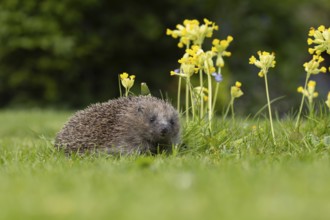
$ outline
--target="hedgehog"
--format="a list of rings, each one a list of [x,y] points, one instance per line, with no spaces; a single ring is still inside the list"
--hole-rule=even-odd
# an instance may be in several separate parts
[[[88,151],[105,152],[109,154],[114,154],[127,155],[136,153],[141,154],[149,153],[154,154],[162,152],[170,152],[173,146],[180,142],[180,128],[179,115],[176,109],[166,101],[150,96],[131,96],[114,99],[103,103],[93,104],[86,108],[75,113],[58,133],[55,139],[55,146],[59,149],[64,149],[65,152],[70,153],[74,152],[81,153]]]

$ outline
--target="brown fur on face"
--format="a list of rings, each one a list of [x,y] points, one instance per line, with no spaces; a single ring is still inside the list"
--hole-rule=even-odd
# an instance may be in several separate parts
[[[169,103],[151,96],[137,96],[133,97],[124,97],[93,105],[84,110],[79,111],[71,117],[58,134],[55,140],[55,146],[59,148],[63,148],[68,152],[82,152],[89,150],[103,151],[112,154],[151,153],[158,153],[158,151],[170,151],[173,144],[179,143],[180,128],[178,112]]]

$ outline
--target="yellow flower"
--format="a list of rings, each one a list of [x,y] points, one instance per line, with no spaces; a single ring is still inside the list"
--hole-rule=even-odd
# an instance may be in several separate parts
[[[180,69],[181,70],[180,72],[181,76],[185,77],[189,77],[191,76],[197,71],[195,67],[196,63],[196,58],[192,56],[191,56],[187,53],[185,53],[183,57],[177,61],[181,64]],[[176,75],[178,75],[177,73]]]
[[[314,98],[318,97],[318,92],[315,91],[316,83],[315,81],[311,80],[310,80],[307,85],[307,89],[304,89],[302,86],[298,87],[297,91],[300,93],[301,93],[308,98],[309,103],[312,103],[313,99]]]
[[[330,109],[330,92],[328,92],[327,99],[327,101],[325,102],[329,109]]]
[[[299,86],[297,89],[298,94],[299,93],[303,93],[304,90],[302,86]]]
[[[312,27],[311,27],[308,35],[312,38],[308,38],[307,41],[308,45],[316,44],[315,45],[313,48],[309,48],[308,50],[310,54],[314,54],[319,55],[323,52],[326,51],[329,55],[330,53],[330,28],[325,28],[325,26],[324,25],[320,25],[316,30]]]
[[[134,84],[135,79],[135,75],[130,75],[129,77],[129,74],[125,72],[124,72],[121,74],[120,75],[121,82],[123,86],[126,90],[129,90]]]
[[[224,62],[223,57],[226,56],[228,57],[231,56],[231,52],[226,51],[230,43],[231,42],[233,41],[233,37],[232,36],[228,36],[226,40],[224,40],[214,39],[212,43],[213,46],[212,49],[213,52],[217,53],[216,67],[217,66],[222,67],[224,66]]]
[[[171,75],[176,75],[184,77],[189,77],[198,72],[199,69],[203,68],[206,73],[211,74],[211,73],[215,72],[215,68],[213,64],[213,60],[212,59],[214,55],[214,53],[210,51],[204,52],[198,45],[194,45],[190,48],[185,50],[187,51],[186,52],[181,59],[177,61],[181,64],[180,69],[180,71],[171,71]]]
[[[171,35],[173,38],[177,38],[180,37],[180,41],[179,41],[178,45],[181,49],[184,45],[189,45],[189,44],[192,39],[189,38],[193,37],[187,32],[190,31],[194,30],[199,26],[199,22],[196,20],[184,20],[184,25],[179,24],[175,26],[178,29],[174,30],[167,29],[166,32],[167,35]]]
[[[166,31],[166,35],[170,35],[174,38],[177,38],[178,37],[178,33],[175,32],[175,31],[168,29]]]
[[[191,48],[186,50],[186,56],[189,56],[191,59],[192,63],[194,63],[196,67],[195,69],[197,73],[199,69],[203,69],[205,73],[210,74],[211,74],[216,71],[215,67],[214,66],[213,58],[215,55],[215,53],[211,51],[207,51],[205,52],[197,45],[193,45]]]
[[[174,71],[170,71],[170,74],[171,76],[179,74],[179,72]]]
[[[297,92],[300,93],[302,93],[304,96],[308,97],[309,95],[308,91],[306,90],[301,86],[297,88]]]
[[[253,64],[259,68],[260,68],[260,72],[257,74],[261,77],[263,77],[266,73],[267,75],[268,70],[270,67],[274,68],[276,63],[274,53],[271,53],[263,51],[264,52],[258,51],[259,60],[257,59],[255,58],[257,57],[251,56],[249,59],[249,64]]]
[[[201,47],[197,45],[193,45],[191,48],[187,49],[186,48],[186,53],[187,55],[185,56],[190,56],[192,60],[197,67],[198,68],[199,68],[203,65],[204,59],[203,61],[202,57],[204,53],[204,51],[200,48]]]
[[[180,69],[176,69],[175,71],[171,71],[170,74],[171,76],[176,75],[182,77],[191,77],[193,74],[194,73],[198,71],[198,70],[199,69],[195,68],[196,60],[195,58],[191,56],[187,53],[185,53],[183,57],[177,61],[181,64]]]
[[[201,55],[203,55],[202,60],[204,60],[203,64],[204,72],[207,74],[211,74],[216,71],[215,66],[214,68],[214,63],[212,58],[213,58],[215,54],[211,51],[208,51],[203,54]]]
[[[255,57],[255,56],[251,56],[249,59],[249,64],[253,64],[257,61]]]
[[[236,81],[235,85],[231,87],[231,95],[233,98],[237,98],[243,95],[244,94],[241,89],[242,88],[240,88],[242,84],[240,83],[242,82]]]
[[[311,97],[312,95],[314,99],[316,97],[318,96],[318,92],[315,92],[315,90],[316,82],[312,80],[311,79],[308,83],[307,87],[308,93]]]
[[[178,46],[182,48],[185,45],[190,45],[191,42],[196,45],[201,45],[203,42],[205,37],[212,37],[213,33],[214,30],[218,30],[218,26],[213,22],[209,21],[208,19],[204,19],[204,24],[200,25],[199,26],[199,21],[195,19],[191,20],[185,19],[182,26],[181,24],[176,25],[177,30],[172,30],[168,29],[166,30],[166,34],[171,36],[174,38],[180,38],[180,40],[178,44]]]
[[[308,83],[308,87],[313,88],[315,88],[316,84],[316,82],[312,80],[311,79]]]
[[[324,67],[319,68],[321,62],[325,61],[324,60],[321,56],[317,55],[314,55],[312,59],[310,61],[303,64],[304,68],[308,75],[315,74],[317,74],[321,72],[325,73],[326,72],[326,68]]]
[[[120,78],[123,80],[128,78],[129,74],[128,76],[128,73],[124,72],[121,74],[120,73]]]

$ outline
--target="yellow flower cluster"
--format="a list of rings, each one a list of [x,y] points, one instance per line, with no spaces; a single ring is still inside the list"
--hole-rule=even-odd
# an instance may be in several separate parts
[[[171,71],[170,73],[171,75],[175,75],[183,77],[191,77],[193,74],[194,73],[198,71],[198,68],[195,67],[197,61],[196,56],[193,55],[188,53],[185,53],[183,57],[177,61],[181,64],[179,71]]]
[[[231,108],[231,112],[233,119],[235,114],[234,111],[234,103],[235,99],[240,97],[244,94],[241,89],[242,83],[238,81],[236,81],[235,85],[231,86],[231,90],[230,91],[231,95],[231,99],[224,116],[224,118],[226,118],[229,111]]]
[[[213,97],[218,95],[219,84],[222,80],[221,69],[225,65],[223,57],[228,57],[232,54],[226,50],[233,40],[233,37],[229,36],[224,40],[215,39],[212,43],[212,49],[204,51],[202,48],[205,38],[211,38],[215,30],[218,30],[218,26],[214,22],[204,19],[204,23],[200,24],[198,20],[184,20],[183,24],[178,24],[175,30],[167,29],[166,34],[179,39],[178,47],[187,47],[182,58],[178,60],[180,67],[179,69],[170,72],[171,75],[179,76],[178,89],[178,101],[177,105],[179,110],[180,104],[181,92],[181,81],[184,77],[186,87],[185,96],[186,116],[186,120],[189,121],[190,112],[192,113],[192,117],[195,118],[197,114],[201,120],[204,116],[204,111],[208,110],[209,129],[212,130],[211,121],[214,114],[214,110],[217,99]],[[198,73],[199,79],[199,86],[193,86],[197,82],[189,78],[195,74],[193,73]],[[212,90],[212,80],[213,76],[217,83],[214,91]],[[207,105],[204,109],[204,102],[207,101]],[[207,80],[203,79],[206,73]]]
[[[314,91],[316,83],[313,81],[309,81],[310,76],[313,74],[318,74],[321,72],[325,73],[327,71],[326,67],[320,67],[320,63],[324,61],[324,58],[320,55],[325,51],[330,55],[330,28],[326,29],[324,25],[320,25],[317,29],[311,27],[309,32],[307,41],[308,45],[314,44],[314,47],[308,49],[308,52],[313,55],[312,59],[309,61],[304,63],[303,66],[306,72],[306,78],[304,87],[299,87],[297,91],[303,94],[298,114],[296,123],[295,128],[298,129],[300,124],[300,116],[302,111],[305,95],[308,99],[311,116],[313,113],[313,109],[312,105],[313,99],[318,96],[318,93]],[[329,70],[330,72],[330,67]]]
[[[193,73],[197,73],[200,69],[204,71],[207,74],[211,74],[215,72],[216,70],[213,59],[215,56],[219,56],[217,58],[218,67],[222,67],[224,66],[224,62],[222,57],[224,53],[218,53],[218,54],[210,50],[205,52],[199,46],[195,45],[194,45],[190,48],[186,49],[186,52],[182,58],[178,60],[178,64],[179,62],[181,64],[180,68],[180,72],[170,71],[171,75],[176,75],[184,77],[189,77],[193,75]],[[231,52],[224,51],[222,52],[226,52],[226,54],[230,53]],[[221,57],[221,62],[219,63],[218,61]]]
[[[183,24],[179,24],[175,27],[178,29],[173,30],[167,29],[166,34],[171,36],[174,38],[180,38],[178,45],[181,49],[185,44],[188,48],[191,44],[198,45],[202,45],[203,42],[206,36],[208,38],[212,37],[213,33],[214,30],[218,30],[218,26],[213,22],[209,21],[208,19],[204,19],[204,24],[200,25],[199,26],[199,21],[195,19],[194,20],[190,20],[186,19],[187,20],[184,20]]]
[[[212,58],[213,58],[215,54],[211,51],[207,51],[205,52],[199,47],[201,46],[193,45],[190,50],[189,48],[186,50],[186,54],[188,54],[193,58],[195,66],[196,66],[196,73],[197,73],[199,69],[203,69],[205,73],[214,72],[215,72],[214,64]]]
[[[312,74],[319,74],[321,72],[325,73],[326,72],[326,68],[324,67],[318,68],[320,67],[320,63],[325,60],[319,55],[314,55],[312,59],[310,61],[303,64],[304,67],[306,72],[307,72],[308,77]]]
[[[316,83],[315,81],[311,80],[310,80],[307,85],[307,89],[305,89],[301,86],[297,88],[297,90],[300,94],[301,93],[308,98],[309,103],[312,103],[313,99],[317,97],[318,97],[318,92],[315,91]]]
[[[230,43],[231,42],[233,41],[233,37],[232,36],[228,36],[226,40],[224,40],[214,39],[212,43],[213,47],[212,46],[212,51],[216,53],[217,55],[216,66],[224,67],[224,62],[223,57],[226,56],[228,57],[231,56],[231,52],[226,51],[226,50]]]
[[[260,68],[260,70],[258,74],[259,77],[264,77],[265,83],[265,87],[267,100],[267,104],[269,113],[269,117],[271,128],[271,129],[273,140],[274,145],[276,145],[275,134],[272,119],[272,114],[270,101],[268,85],[267,74],[270,67],[274,68],[276,63],[275,58],[275,56],[273,52],[271,53],[264,51],[263,52],[259,51],[257,53],[259,57],[259,61],[255,56],[251,56],[249,59],[249,64],[252,64]]]
[[[271,53],[263,51],[264,52],[258,51],[259,61],[255,56],[251,56],[249,60],[249,64],[253,64],[259,68],[261,69],[259,73],[258,74],[259,77],[264,77],[265,74],[267,74],[268,70],[270,67],[274,68],[276,63],[274,53]]]
[[[214,30],[218,30],[218,26],[213,22],[209,21],[208,19],[204,19],[204,24],[200,25],[198,20],[184,20],[183,25],[179,24],[176,26],[176,30],[167,29],[167,35],[170,35],[174,38],[180,38],[179,47],[187,46],[184,56],[179,60],[180,65],[181,63],[180,71],[171,71],[171,75],[176,75],[184,77],[189,77],[198,72],[198,70],[203,70],[206,74],[211,74],[216,71],[216,67],[224,67],[224,62],[223,57],[228,56],[226,57],[232,56],[230,52],[226,51],[228,47],[233,40],[233,36],[228,36],[226,40],[214,39],[212,43],[212,49],[208,51],[204,51],[201,47],[205,37],[212,37]],[[213,58],[217,57],[214,65]]]
[[[194,72],[197,73],[201,68],[205,73],[210,74],[216,71],[216,67],[223,67],[224,63],[223,56],[229,56],[232,54],[226,50],[233,38],[230,36],[225,40],[221,41],[217,39],[213,41],[213,45],[212,50],[204,52],[204,51],[200,46],[196,45],[191,46],[191,48],[186,49],[186,52],[182,58],[177,61],[181,64],[180,73],[177,73],[171,70],[171,75],[177,75],[181,76],[186,77],[192,76]],[[216,55],[217,56],[215,65],[213,59]]]
[[[325,28],[325,26],[323,24],[316,29],[312,27],[309,32],[309,37],[307,40],[308,45],[310,45],[315,44],[315,46],[313,48],[309,48],[308,50],[310,54],[314,54],[321,55],[321,53],[325,51],[329,54],[330,54],[330,28]]]
[[[308,49],[309,54],[314,54],[313,59],[315,64],[314,65],[319,65],[320,62],[324,61],[321,55],[324,51],[330,55],[330,28],[326,28],[324,27],[326,26],[322,25],[316,29],[312,27],[311,27],[308,35],[309,37],[307,40],[308,45],[314,45],[314,47]],[[320,72],[326,72],[326,68],[322,67],[319,72],[316,68],[317,74]],[[314,58],[315,56],[319,59]],[[319,63],[318,64],[316,64],[317,61]],[[329,66],[329,70],[330,72],[330,68]]]
[[[231,94],[232,98],[237,98],[243,95],[244,94],[241,89],[242,83],[238,81],[236,81],[235,85],[231,87]]]
[[[129,74],[125,72],[124,71],[121,75],[120,73],[120,78],[122,86],[125,88],[126,92],[125,91],[125,96],[128,96],[129,91],[132,87],[134,84],[135,79],[135,75],[130,75],[129,77]]]

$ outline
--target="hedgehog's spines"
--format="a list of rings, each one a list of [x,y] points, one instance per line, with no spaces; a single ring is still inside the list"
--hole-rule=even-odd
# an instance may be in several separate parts
[[[132,96],[111,100],[107,102],[93,104],[73,115],[58,134],[55,140],[55,146],[65,148],[69,151],[83,151],[93,149],[105,151],[111,153],[117,153],[124,154],[136,152],[153,152],[157,149],[159,145],[172,147],[179,139],[180,129],[178,113],[171,105],[164,101],[150,96]],[[154,115],[153,123],[150,117]]]

